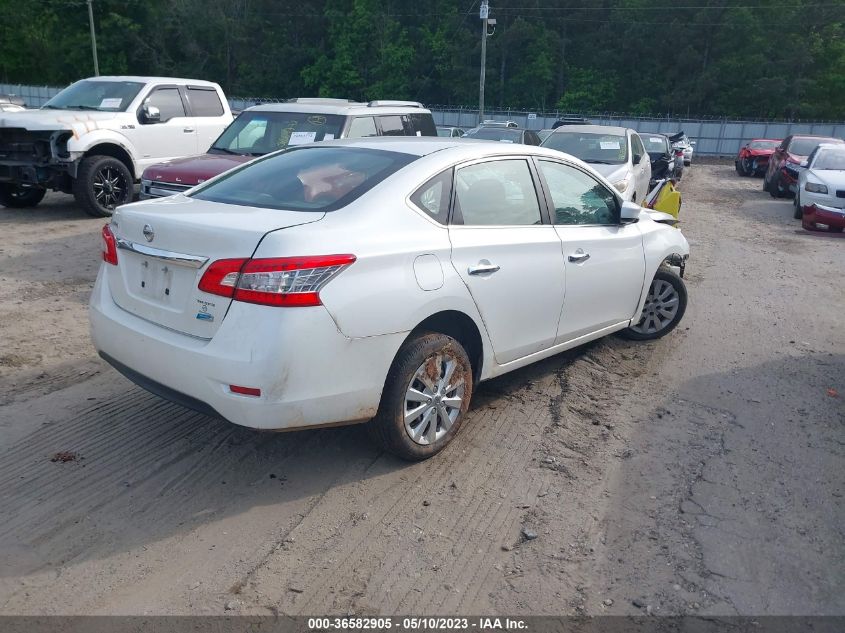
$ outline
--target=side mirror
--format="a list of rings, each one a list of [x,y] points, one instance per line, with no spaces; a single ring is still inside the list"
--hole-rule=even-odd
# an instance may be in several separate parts
[[[638,154],[634,154],[633,156],[633,160],[634,164],[639,164],[641,161],[643,157],[643,156]]]
[[[621,206],[620,221],[624,224],[628,224],[638,222],[642,208],[636,203],[628,201],[624,201]]]
[[[161,122],[161,117],[159,108],[155,106],[144,104],[141,109],[141,113],[142,123],[149,124]]]

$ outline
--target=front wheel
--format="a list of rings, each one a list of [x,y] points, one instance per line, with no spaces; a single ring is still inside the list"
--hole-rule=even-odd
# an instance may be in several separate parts
[[[421,333],[407,340],[400,349],[389,371],[377,416],[368,423],[368,431],[373,440],[386,450],[406,460],[417,461],[429,458],[444,448],[458,432],[472,396],[473,378],[470,361],[463,347],[456,339],[441,333]]]
[[[794,200],[794,213],[793,215],[794,219],[803,219],[803,210],[800,201],[799,195],[796,193]]]
[[[33,207],[40,203],[46,194],[46,190],[39,187],[25,187],[9,183],[2,183],[0,186],[0,205],[10,208],[20,208]]]
[[[634,340],[652,340],[664,336],[673,330],[683,317],[687,303],[687,292],[684,282],[677,274],[665,268],[661,268],[657,272],[650,286],[643,310],[637,323],[620,332],[621,336]]]
[[[95,217],[108,217],[112,215],[117,206],[131,202],[134,186],[134,180],[128,168],[119,160],[110,156],[95,155],[84,158],[80,166],[73,184],[74,197],[88,215]]]

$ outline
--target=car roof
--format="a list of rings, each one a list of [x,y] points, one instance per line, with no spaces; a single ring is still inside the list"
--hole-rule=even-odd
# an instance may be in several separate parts
[[[347,101],[338,99],[314,99],[295,102],[287,102],[263,104],[251,107],[244,111],[283,112],[288,112],[314,114],[332,114],[344,116],[363,115],[381,115],[419,113],[426,113],[430,111],[419,105],[400,105],[395,105],[385,101],[383,106],[377,100],[368,103],[362,102]]]
[[[579,132],[598,134],[604,133],[608,134],[625,135],[630,128],[623,127],[586,124],[584,125],[569,125],[561,126],[553,130],[552,134]]]
[[[145,83],[167,83],[188,84],[197,86],[218,87],[216,83],[204,80],[184,78],[149,76],[98,76],[81,79],[80,81],[90,80],[101,81],[129,81]]]
[[[421,157],[440,152],[451,154],[469,159],[478,157],[502,155],[524,155],[529,154],[559,158],[564,157],[574,160],[571,156],[562,152],[539,146],[505,143],[480,139],[435,137],[436,136],[422,137],[381,136],[355,139],[346,139],[323,141],[312,145],[312,147],[351,147],[404,153]]]

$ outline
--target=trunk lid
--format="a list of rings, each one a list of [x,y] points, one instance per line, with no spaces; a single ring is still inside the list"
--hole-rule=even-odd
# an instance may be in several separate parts
[[[269,232],[318,221],[324,217],[324,212],[288,211],[248,207],[198,200],[181,195],[123,206],[113,215],[111,228],[118,242],[118,266],[106,265],[106,276],[109,289],[116,304],[136,316],[175,331],[209,340],[218,329],[231,302],[228,298],[199,291],[198,284],[208,265],[219,259],[248,258],[252,256],[262,238]]]

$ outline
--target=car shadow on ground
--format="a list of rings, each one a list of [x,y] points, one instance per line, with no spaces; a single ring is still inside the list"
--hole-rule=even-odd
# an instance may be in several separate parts
[[[407,463],[381,451],[371,443],[363,425],[282,433],[255,431],[185,409],[137,388],[111,369],[97,379],[114,394],[88,402],[97,385],[78,386],[65,418],[42,423],[27,434],[16,433],[17,438],[0,452],[0,484],[4,509],[0,529],[0,547],[5,560],[0,569],[0,577],[19,576],[125,552],[261,506],[297,507],[333,488],[406,469],[411,477],[442,467],[451,450],[462,451],[462,434],[439,456],[419,464]],[[484,411],[491,402],[504,398],[528,399],[533,392],[517,393],[526,386],[562,370],[592,346],[587,345],[479,385],[465,424],[487,424]],[[485,434],[484,441],[497,441]]]

